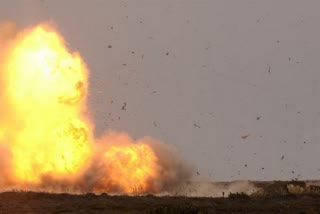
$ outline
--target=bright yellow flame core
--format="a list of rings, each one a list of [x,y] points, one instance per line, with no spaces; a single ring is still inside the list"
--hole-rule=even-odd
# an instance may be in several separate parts
[[[39,25],[18,34],[5,47],[1,44],[3,57],[0,67],[0,101],[3,105],[0,111],[0,145],[10,152],[10,162],[9,183],[21,185],[41,185],[44,177],[48,176],[56,180],[68,180],[70,184],[82,181],[82,177],[96,159],[93,151],[97,151],[99,147],[93,143],[93,127],[84,113],[86,109],[86,103],[88,83],[88,70],[78,53],[70,53],[67,49],[63,39],[50,25]],[[97,186],[91,189],[101,191],[108,191],[115,188],[122,192],[144,192],[155,189],[150,182],[159,176],[158,163],[157,157],[150,146],[143,143],[135,144],[126,139],[119,143],[109,142],[107,146],[101,146],[103,155],[98,156],[99,163],[104,166],[103,171],[98,173],[105,176],[97,178]]]
[[[106,163],[106,167],[110,173],[109,172],[110,180],[107,182],[120,186],[126,192],[133,193],[137,192],[144,191],[149,188],[149,182],[158,176],[157,171],[158,173],[156,162],[157,164],[157,158],[154,153],[148,145],[144,144],[128,144],[130,145],[118,146],[111,146],[104,155]]]
[[[4,67],[5,75],[4,82],[7,95],[7,101],[10,107],[11,117],[6,116],[6,123],[15,127],[10,127],[13,133],[9,142],[12,154],[12,166],[15,181],[21,181],[29,183],[35,183],[40,182],[42,176],[49,174],[54,177],[59,178],[76,174],[88,160],[91,152],[89,128],[82,118],[83,105],[87,91],[87,69],[78,54],[71,54],[67,51],[62,38],[47,26],[38,26],[30,30],[22,33],[10,44]]]

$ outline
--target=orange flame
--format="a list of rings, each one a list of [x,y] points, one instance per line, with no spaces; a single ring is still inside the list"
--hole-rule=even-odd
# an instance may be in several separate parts
[[[0,102],[2,106],[0,110],[0,152],[4,154],[0,161],[6,162],[6,168],[0,164],[0,185],[5,186],[9,184],[22,188],[39,187],[46,187],[45,180],[49,178],[56,183],[63,182],[75,186],[83,186],[92,191],[109,191],[130,193],[154,191],[160,191],[164,181],[160,180],[163,167],[159,158],[150,145],[144,142],[134,143],[130,137],[117,134],[106,142],[102,139],[97,140],[93,139],[93,126],[87,114],[86,102],[88,87],[88,69],[78,53],[73,53],[68,50],[62,37],[49,24],[41,24],[16,34],[10,25],[10,40],[3,39],[0,34],[0,56],[2,60],[0,64]],[[171,173],[170,179],[175,179],[175,173]],[[98,144],[94,141],[103,141]]]
[[[156,176],[154,169],[157,167],[150,165],[156,163],[156,157],[152,150],[147,145],[143,144],[136,145],[132,144],[125,147],[123,146],[113,146],[108,149],[104,156],[106,158],[108,171],[111,172],[110,177],[111,177],[110,181],[115,183],[123,188],[124,188],[125,192],[133,192],[148,189],[148,178],[152,178]]]

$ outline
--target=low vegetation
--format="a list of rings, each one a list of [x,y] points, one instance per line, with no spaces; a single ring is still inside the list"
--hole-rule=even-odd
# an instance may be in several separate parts
[[[249,196],[243,193],[231,193],[227,198],[202,198],[180,197],[168,197],[170,196],[159,197],[151,195],[143,196],[111,196],[107,194],[96,195],[91,193],[81,195],[41,193],[29,192],[5,192],[0,194],[0,213],[97,213],[124,213],[171,214],[199,214],[222,213],[316,213],[320,213],[320,194],[300,194],[293,197],[290,195],[282,195],[263,197],[259,197]]]

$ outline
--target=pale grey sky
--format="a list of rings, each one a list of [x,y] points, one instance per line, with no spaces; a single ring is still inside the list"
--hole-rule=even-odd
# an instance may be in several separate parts
[[[98,0],[89,1],[9,0],[0,2],[0,21],[12,20],[23,26],[49,20],[54,21],[72,49],[80,51],[91,71],[89,104],[94,115],[98,135],[108,128],[126,131],[137,138],[147,135],[154,137],[166,143],[175,145],[188,161],[194,164],[201,176],[194,175],[194,179],[230,180],[239,179],[320,179],[319,157],[320,147],[320,103],[319,99],[320,85],[320,55],[319,0],[267,0],[263,1],[249,0]],[[124,102],[128,103],[125,111],[120,110]],[[245,140],[241,138],[249,134]]]

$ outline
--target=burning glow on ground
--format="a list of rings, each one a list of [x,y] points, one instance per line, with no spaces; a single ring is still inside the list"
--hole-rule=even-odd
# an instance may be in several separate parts
[[[141,140],[137,143],[124,133],[114,133],[107,140],[97,139],[93,136],[93,127],[87,112],[86,101],[88,93],[88,70],[79,53],[69,51],[65,44],[64,40],[50,24],[41,24],[19,32],[12,30],[8,33],[8,26],[4,26],[0,31],[0,55],[1,59],[0,68],[0,101],[2,105],[0,111],[0,142],[2,159],[0,184],[2,187],[15,186],[26,189],[37,188],[52,189],[52,185],[67,185],[79,190],[132,193],[137,192],[159,192],[167,185],[177,182],[181,173],[176,164],[162,164],[161,158],[153,148],[151,144]],[[171,176],[163,176],[165,171],[170,171]]]

